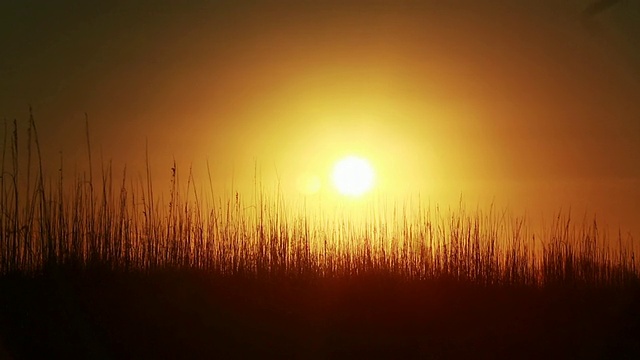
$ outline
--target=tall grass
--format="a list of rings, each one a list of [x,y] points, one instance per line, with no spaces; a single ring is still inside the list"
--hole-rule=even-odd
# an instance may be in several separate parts
[[[79,270],[96,268],[117,271],[151,271],[155,269],[198,269],[221,275],[241,275],[263,278],[299,277],[304,278],[331,278],[377,273],[404,279],[446,279],[484,285],[543,286],[624,286],[638,281],[639,271],[633,250],[619,234],[617,243],[611,243],[595,223],[574,226],[569,215],[559,215],[545,232],[538,234],[529,229],[526,220],[495,209],[469,212],[462,205],[453,212],[418,204],[371,208],[356,221],[347,214],[311,212],[305,204],[298,206],[286,203],[278,193],[271,194],[259,189],[249,202],[239,193],[216,195],[210,185],[210,192],[199,190],[190,171],[185,185],[181,185],[177,165],[173,164],[167,200],[154,192],[151,172],[148,165],[145,180],[136,182],[129,178],[126,168],[116,174],[110,164],[100,164],[99,173],[94,173],[90,142],[86,142],[90,173],[70,179],[63,178],[63,158],[56,178],[45,177],[36,124],[30,115],[26,144],[19,143],[18,124],[5,125],[0,183],[0,273],[38,273],[51,266],[71,267]]]

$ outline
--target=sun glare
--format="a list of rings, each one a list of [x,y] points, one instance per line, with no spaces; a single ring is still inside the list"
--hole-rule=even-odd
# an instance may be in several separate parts
[[[349,156],[342,159],[336,163],[333,169],[332,179],[334,185],[341,194],[348,196],[358,196],[362,195],[368,191],[373,187],[375,174],[371,165],[366,159],[354,156]]]
[[[305,195],[311,195],[316,193],[320,190],[321,186],[321,182],[319,177],[313,174],[309,173],[302,173],[298,178],[297,183],[297,187],[299,192]]]

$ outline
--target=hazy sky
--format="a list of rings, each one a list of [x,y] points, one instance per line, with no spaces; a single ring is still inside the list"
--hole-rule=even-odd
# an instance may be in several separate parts
[[[285,184],[304,173],[324,177],[335,159],[352,152],[370,158],[378,172],[380,190],[413,191],[456,198],[461,192],[473,199],[496,199],[510,206],[552,213],[567,205],[598,212],[613,226],[640,233],[640,8],[640,1],[620,1],[594,15],[584,14],[591,1],[341,1],[241,2],[189,1],[47,1],[9,0],[0,2],[0,117],[26,124],[29,103],[33,106],[43,145],[54,167],[61,150],[68,164],[85,162],[84,113],[89,113],[93,147],[116,164],[142,165],[147,140],[155,173],[167,174],[174,156],[182,168],[202,168],[208,158],[219,182],[231,176],[252,182],[255,160],[266,174],[276,171]]]

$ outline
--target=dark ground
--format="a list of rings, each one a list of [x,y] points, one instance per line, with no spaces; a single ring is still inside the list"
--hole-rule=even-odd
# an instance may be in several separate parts
[[[228,278],[178,271],[149,274],[80,273],[58,271],[56,276],[45,275],[34,278],[7,275],[0,279],[0,334],[7,352],[14,358],[124,358],[472,358],[547,358],[570,359],[640,358],[640,293],[638,289],[608,290],[485,288],[453,282],[406,282],[379,276],[369,276],[345,280],[275,281]]]

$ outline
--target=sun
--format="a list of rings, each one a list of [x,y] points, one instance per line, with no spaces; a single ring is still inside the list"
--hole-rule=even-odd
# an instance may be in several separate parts
[[[333,168],[332,179],[334,185],[340,193],[344,195],[357,197],[362,195],[368,191],[373,187],[375,175],[373,168],[367,160],[356,156],[348,156],[338,161]]]

